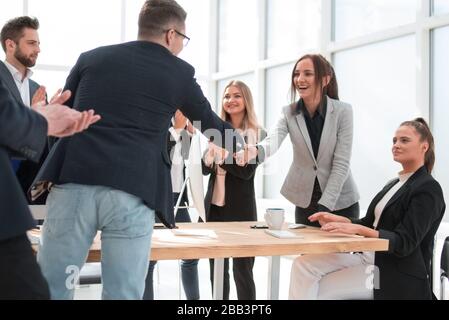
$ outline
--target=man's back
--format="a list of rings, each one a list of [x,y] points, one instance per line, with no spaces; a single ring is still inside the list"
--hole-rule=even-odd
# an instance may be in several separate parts
[[[73,92],[73,98],[67,103],[79,109],[94,107],[103,120],[84,133],[58,142],[36,181],[51,181],[57,184],[72,183],[107,186],[127,192],[143,199],[149,207],[158,211],[160,220],[169,224],[174,225],[169,162],[164,149],[166,145],[166,133],[169,127],[171,118],[178,107],[189,119],[201,121],[202,130],[217,127],[223,134],[225,128],[232,128],[221,121],[211,108],[194,78],[194,69],[160,45],[144,41],[137,41],[108,47],[101,47],[81,55],[76,65],[67,79],[66,88]]]

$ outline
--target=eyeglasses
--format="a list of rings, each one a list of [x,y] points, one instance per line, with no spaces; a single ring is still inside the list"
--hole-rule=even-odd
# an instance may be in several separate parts
[[[175,29],[170,29],[166,30],[163,30],[164,33],[168,32],[172,30],[179,35],[183,37],[183,43],[184,47],[187,46],[190,40],[190,37],[189,37],[184,34],[180,32]]]
[[[185,48],[188,44],[190,40],[190,38],[184,34],[180,32],[175,29],[174,30],[173,28],[174,32],[183,37],[183,44]]]

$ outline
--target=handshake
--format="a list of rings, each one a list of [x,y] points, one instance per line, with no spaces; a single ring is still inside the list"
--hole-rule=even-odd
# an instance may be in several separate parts
[[[220,165],[226,162],[226,160],[229,156],[229,151],[217,146],[211,142],[209,142],[209,147],[207,152],[205,156],[205,164],[210,167],[214,164]],[[236,153],[234,153],[233,158],[235,159],[235,163],[243,168],[245,166],[257,157],[258,153],[258,148],[254,145],[248,145],[248,144],[244,146],[244,149]]]
[[[251,145],[245,144],[244,149],[234,154],[234,159],[235,157],[236,163],[240,166],[245,166],[249,163],[255,163],[255,161],[251,161],[256,159],[258,155],[258,149],[256,145]]]

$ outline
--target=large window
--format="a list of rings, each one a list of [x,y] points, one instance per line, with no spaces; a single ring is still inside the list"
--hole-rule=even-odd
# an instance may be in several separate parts
[[[38,62],[39,64],[73,66],[75,63],[80,53],[100,46],[113,44],[121,42],[121,0],[99,0],[91,1],[87,0],[71,1],[35,0],[28,0],[29,15],[36,16],[40,21],[41,26],[39,31],[41,43],[41,53]],[[70,14],[59,14],[63,12]]]
[[[449,0],[433,0],[433,14],[436,15],[448,14],[449,12]]]
[[[219,71],[228,71],[254,67],[257,61],[257,45],[259,36],[258,31],[258,27],[257,0],[219,0],[219,54],[218,61]]]
[[[12,2],[8,2],[8,4],[3,3],[3,4],[0,11],[0,21],[2,27],[8,20],[9,20],[15,17],[23,15],[23,5],[22,1],[14,1]]]
[[[187,47],[181,52],[180,57],[184,59],[194,66],[197,74],[205,76],[209,75],[209,34],[208,21],[204,18],[209,16],[210,8],[210,0],[197,0],[193,1],[189,0],[180,0],[179,4],[183,6],[188,13],[186,23],[186,33],[191,39]]]
[[[23,14],[23,5],[22,1],[11,1],[13,2],[8,2],[8,4],[7,5],[3,4],[1,5],[0,16],[0,28],[2,28],[7,21],[18,16],[24,15]],[[0,53],[0,58],[3,62],[5,56],[3,49],[3,48],[1,48]]]
[[[265,92],[266,98],[265,123],[268,132],[275,126],[281,115],[282,108],[290,103],[290,95],[289,95],[291,79],[291,75],[294,64],[291,63],[267,70],[266,75],[266,88]],[[264,166],[264,194],[266,198],[281,198],[280,190],[289,168],[292,161],[292,148],[289,136],[287,136],[280,149],[275,155],[268,159]]]
[[[220,111],[223,89],[230,79],[239,79],[248,84],[253,94],[259,118],[263,120],[268,131],[277,121],[282,107],[290,102],[288,95],[292,65],[305,52],[320,53],[333,59],[340,86],[340,97],[353,105],[355,130],[352,163],[352,169],[362,198],[361,205],[366,210],[367,203],[389,177],[393,177],[401,167],[392,161],[390,149],[392,135],[400,122],[418,116],[430,117],[430,123],[435,133],[437,158],[435,174],[445,189],[449,189],[449,171],[442,165],[449,162],[447,149],[449,133],[445,120],[449,118],[448,91],[445,87],[448,71],[449,0],[205,0],[177,0],[187,10],[186,33],[192,40],[179,56],[195,67],[196,77],[215,110]],[[136,39],[138,15],[145,0],[16,0],[2,6],[0,13],[0,23],[4,24],[8,19],[25,14],[38,17],[41,23],[40,34],[42,50],[34,70],[34,79],[47,86],[49,95],[64,84],[66,76],[81,52],[97,47]],[[281,198],[280,190],[292,158],[292,149],[288,137],[279,152],[257,171],[256,192],[267,198]],[[54,12],[68,12],[62,16]],[[5,59],[1,51],[0,58]]]
[[[34,72],[33,79],[46,86],[48,94],[52,95],[57,89],[64,86],[67,75],[81,53],[100,46],[113,44],[137,39],[138,17],[141,8],[145,0],[81,0],[77,1],[67,0],[54,1],[50,0],[27,0],[25,1],[10,1],[7,6],[2,6],[0,13],[0,21],[3,25],[7,20],[25,14],[24,7],[28,8],[26,14],[37,17],[40,22],[39,34],[41,43],[41,51]],[[206,82],[209,72],[209,34],[208,23],[210,0],[197,0],[193,2],[188,0],[178,0],[188,13],[186,33],[193,39],[184,50],[180,57],[192,64],[196,69],[196,76],[202,84],[206,95],[210,84]],[[3,50],[1,50],[0,59],[4,60]],[[67,14],[56,14],[56,12],[67,12]]]
[[[335,40],[342,40],[364,35],[374,32],[390,28],[415,22],[416,18],[416,13],[418,5],[418,0],[335,0]]]
[[[416,105],[415,42],[415,36],[408,36],[402,38],[391,40],[337,53],[334,58],[336,73],[339,81],[340,95],[341,100],[351,104],[354,112],[354,140],[351,167],[361,195],[361,208],[366,209],[371,199],[383,186],[388,179],[393,178],[401,167],[393,162],[391,153],[392,139],[395,131],[401,122],[420,115],[420,112]]]
[[[438,180],[441,184],[445,193],[445,198],[449,200],[449,168],[447,164],[449,163],[449,128],[448,124],[449,116],[449,92],[447,88],[447,80],[449,73],[449,63],[448,59],[449,53],[449,27],[443,27],[435,30],[433,34],[433,68],[432,87],[433,103],[432,114],[433,132],[435,140],[436,150],[436,155],[435,174]]]
[[[208,22],[204,17],[208,17],[210,12],[210,0],[197,0],[193,1],[187,0],[178,0],[177,2],[187,11],[186,29],[186,33],[191,39],[187,47],[184,48],[179,57],[185,60],[195,67],[197,76],[204,78],[209,74],[209,28],[206,27]],[[127,0],[126,4],[125,41],[132,41],[137,39],[138,27],[138,15],[145,0]]]
[[[137,40],[138,30],[138,21],[139,13],[145,1],[146,0],[126,0],[125,15],[125,26],[124,24],[125,32],[125,41],[132,41]]]
[[[36,70],[32,78],[34,80],[41,85],[45,86],[47,90],[47,94],[49,99],[55,94],[57,90],[64,87],[68,73],[68,71],[45,70],[41,69],[42,70]]]
[[[268,0],[268,5],[267,12],[268,18],[267,31],[267,58],[273,58],[290,57],[306,50],[319,47],[321,27],[321,1],[311,0],[285,0],[281,1],[277,0]]]

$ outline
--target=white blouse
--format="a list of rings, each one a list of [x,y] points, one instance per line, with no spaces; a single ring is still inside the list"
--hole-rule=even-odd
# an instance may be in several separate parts
[[[375,208],[374,212],[375,216],[375,220],[372,227],[376,228],[379,221],[382,213],[386,205],[390,200],[396,193],[407,181],[414,173],[413,171],[412,173],[398,174],[399,178],[399,182],[394,185],[384,196],[378,203]]]

